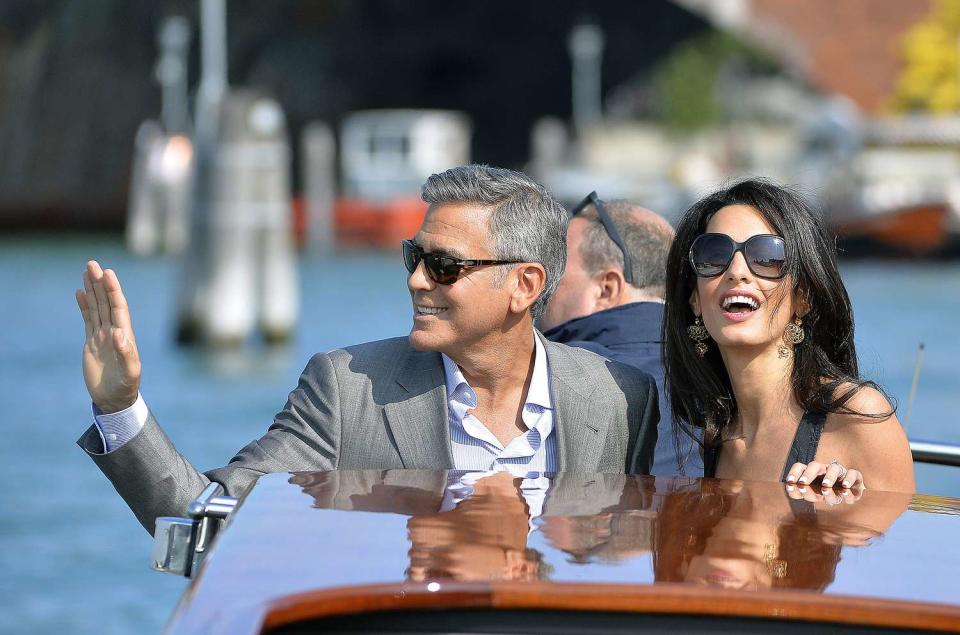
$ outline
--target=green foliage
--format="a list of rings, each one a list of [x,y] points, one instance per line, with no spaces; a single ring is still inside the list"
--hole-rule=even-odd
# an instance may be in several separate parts
[[[749,70],[768,70],[773,67],[770,62],[728,34],[716,31],[709,31],[688,39],[678,45],[663,59],[655,70],[653,80],[658,97],[664,125],[679,132],[692,132],[715,123],[723,116],[723,105],[718,94],[718,81],[724,69],[735,63]]]
[[[892,102],[893,109],[900,112],[929,112],[939,114],[951,113],[960,110],[960,0],[937,0],[927,18],[914,25],[903,38],[901,44],[904,66],[897,80]]]

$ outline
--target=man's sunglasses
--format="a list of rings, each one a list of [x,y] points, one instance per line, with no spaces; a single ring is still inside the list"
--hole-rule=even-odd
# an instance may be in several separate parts
[[[769,279],[781,279],[787,274],[785,240],[779,236],[767,234],[756,235],[743,242],[736,242],[730,236],[719,233],[705,233],[695,239],[689,250],[689,261],[696,274],[701,277],[715,277],[726,271],[736,253],[741,252],[748,267],[753,274],[759,277]]]
[[[445,285],[451,285],[455,283],[466,268],[487,265],[518,264],[523,261],[505,260],[459,259],[443,254],[426,252],[411,240],[403,240],[402,245],[404,265],[410,274],[415,271],[422,259],[427,274],[434,283]]]
[[[593,191],[584,198],[571,212],[571,217],[575,217],[591,205],[597,210],[598,216],[601,223],[611,240],[615,243],[622,253],[624,262],[624,278],[629,284],[634,284],[635,280],[633,273],[633,265],[632,260],[612,218],[607,211],[603,203],[599,198],[596,191]]]

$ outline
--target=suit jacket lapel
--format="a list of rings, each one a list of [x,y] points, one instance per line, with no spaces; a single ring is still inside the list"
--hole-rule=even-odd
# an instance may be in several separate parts
[[[592,398],[597,386],[596,379],[586,372],[571,354],[568,347],[548,341],[538,333],[545,346],[551,373],[551,392],[554,408],[554,430],[557,435],[558,461],[558,471],[579,472],[595,472],[599,466],[601,454],[609,423],[609,417],[602,416]]]
[[[398,361],[394,377],[396,390],[384,407],[386,418],[400,455],[403,466],[407,469],[450,469],[454,467],[449,434],[445,380],[442,361],[439,353],[425,353],[410,351]]]

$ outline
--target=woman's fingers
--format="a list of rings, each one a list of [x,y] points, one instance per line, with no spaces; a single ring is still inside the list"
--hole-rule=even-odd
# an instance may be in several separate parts
[[[821,494],[825,502],[832,506],[844,503],[843,498],[839,491],[834,490],[832,487],[824,485],[821,488]]]
[[[841,489],[840,492],[844,502],[850,505],[854,504],[859,501],[862,497],[863,493],[863,489],[859,488],[853,489]]]
[[[799,478],[803,473],[806,468],[806,464],[797,462],[792,466],[787,475],[784,482],[791,483],[796,483]]]
[[[792,485],[805,486],[815,482],[817,478],[822,477],[821,485],[826,488],[831,488],[838,485],[845,489],[856,490],[860,493],[865,489],[862,472],[854,469],[848,469],[844,472],[844,466],[838,462],[833,462],[826,464],[814,461],[808,464],[796,462],[788,472],[784,482]]]
[[[845,489],[864,488],[862,473],[854,469],[849,469],[844,473],[844,466],[837,462],[826,464],[813,461],[807,464],[797,462],[792,466],[785,478],[785,482],[789,484],[808,485],[812,483],[822,476],[821,484],[825,487],[832,487],[839,485]]]
[[[860,471],[853,469],[849,469],[847,473],[842,480],[842,485],[844,488],[861,490],[866,489],[862,473]]]
[[[810,484],[815,480],[826,472],[826,465],[812,460],[806,467],[796,481],[801,484]]]
[[[842,475],[846,479],[845,468],[840,463],[832,462],[827,467],[821,484],[825,487],[832,487]]]

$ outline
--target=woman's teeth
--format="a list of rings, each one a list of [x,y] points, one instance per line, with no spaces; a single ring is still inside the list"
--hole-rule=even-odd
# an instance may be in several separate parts
[[[416,306],[416,311],[418,315],[436,315],[445,311],[446,308],[429,307],[421,306]]]
[[[728,310],[732,307],[735,309],[740,309],[757,310],[759,307],[759,303],[752,297],[744,295],[737,295],[725,297],[721,303],[723,309]]]

